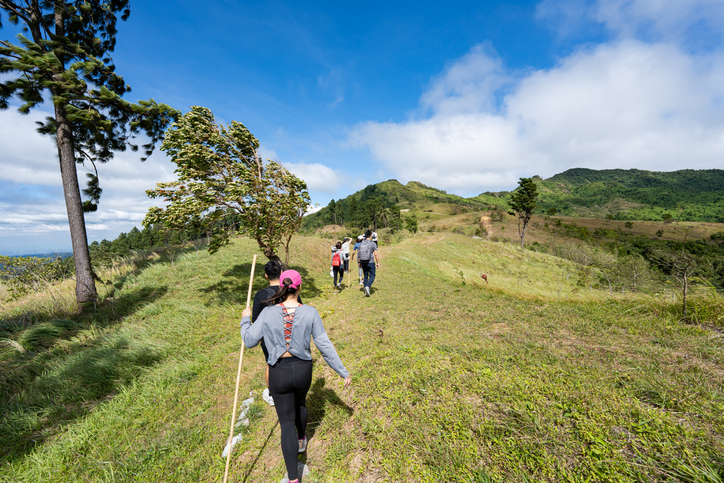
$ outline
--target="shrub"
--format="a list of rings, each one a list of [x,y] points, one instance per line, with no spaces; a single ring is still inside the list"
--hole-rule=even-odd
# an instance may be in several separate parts
[[[74,271],[73,259],[30,257],[18,257],[0,256],[0,277],[7,286],[12,298],[17,298],[28,293],[40,291],[52,283],[60,281],[72,275]]]

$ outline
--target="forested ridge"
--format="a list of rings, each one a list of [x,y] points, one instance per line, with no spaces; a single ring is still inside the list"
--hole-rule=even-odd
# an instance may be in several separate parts
[[[671,215],[674,220],[724,223],[724,170],[682,170],[670,172],[657,172],[634,169],[626,170],[621,169],[599,170],[574,168],[544,180],[537,179],[540,192],[539,205],[540,211],[554,210],[562,215],[633,220],[660,220],[665,215]],[[489,200],[491,193],[484,193],[477,198],[482,201]]]
[[[534,176],[539,192],[537,214],[549,212],[569,216],[630,220],[657,221],[668,214],[673,220],[724,223],[724,170],[681,170],[670,172],[658,172],[634,169],[626,170],[621,169],[601,170],[574,168],[545,179]],[[352,224],[361,226],[375,222],[383,208],[424,209],[433,204],[445,203],[468,209],[481,209],[487,206],[506,207],[510,191],[486,192],[474,197],[464,198],[412,180],[404,186],[395,179],[367,186],[366,188],[339,200],[334,200],[324,209],[305,220],[304,227],[319,227],[325,224]]]

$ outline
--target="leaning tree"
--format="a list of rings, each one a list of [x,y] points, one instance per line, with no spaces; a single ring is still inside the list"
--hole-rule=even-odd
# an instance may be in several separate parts
[[[150,155],[156,142],[161,139],[167,126],[178,113],[170,107],[151,100],[133,104],[121,99],[131,89],[116,72],[110,54],[115,48],[118,16],[125,21],[130,13],[128,0],[77,0],[73,1],[25,0],[0,0],[0,13],[5,12],[10,23],[22,26],[23,33],[18,35],[19,44],[0,39],[0,74],[4,75],[0,87],[0,109],[7,109],[12,98],[20,100],[19,112],[26,114],[33,108],[47,100],[52,101],[54,113],[39,125],[38,132],[53,137],[56,144],[72,243],[76,281],[76,298],[79,303],[95,300],[97,295],[88,247],[84,216],[84,211],[95,211],[102,191],[98,182],[97,164],[109,161],[115,152],[131,147],[135,152],[138,148],[132,139],[143,132],[150,140],[142,146],[146,157]],[[82,202],[75,163],[90,163],[94,172],[88,175],[88,187],[83,191],[90,199]]]
[[[521,248],[523,247],[525,232],[533,212],[536,207],[536,202],[538,195],[537,187],[532,178],[520,178],[518,188],[511,193],[509,203],[518,220],[518,229],[521,242]]]
[[[193,105],[190,111],[179,118],[168,131],[161,147],[176,165],[177,181],[157,184],[155,189],[146,191],[149,197],[162,199],[168,204],[164,207],[151,207],[144,221],[145,226],[161,223],[165,226],[182,229],[189,226],[201,227],[211,235],[209,251],[213,253],[229,242],[233,231],[225,220],[234,218],[239,224],[239,230],[257,241],[265,256],[271,260],[280,261],[277,250],[280,245],[284,245],[288,264],[290,238],[298,229],[310,200],[306,184],[277,162],[260,158],[258,153],[259,142],[242,123],[233,121],[227,127],[217,124],[211,110]]]

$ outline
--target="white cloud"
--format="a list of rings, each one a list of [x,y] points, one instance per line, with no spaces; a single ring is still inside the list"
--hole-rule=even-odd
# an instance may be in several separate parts
[[[718,31],[724,19],[724,3],[720,0],[599,0],[594,3],[593,9],[596,19],[604,24],[615,33],[629,37],[639,34],[655,35],[664,38],[683,37],[690,28],[701,29],[704,24],[715,26]]]
[[[336,193],[340,184],[344,181],[345,177],[336,171],[329,167],[318,163],[290,163],[284,162],[283,165],[292,173],[306,182],[309,191],[331,194]]]
[[[426,118],[397,123],[366,122],[356,126],[350,134],[357,146],[365,146],[401,180],[418,180],[437,187],[462,193],[514,188],[518,177],[536,175],[549,176],[572,167],[672,170],[687,168],[721,168],[724,162],[724,57],[720,52],[692,56],[674,43],[646,43],[634,40],[622,40],[575,52],[553,68],[529,72],[510,85],[510,78],[494,53],[477,47],[445,71],[421,97],[421,104],[433,113]],[[506,88],[509,92],[497,106],[493,100],[496,89]]]
[[[721,25],[724,21],[724,3],[720,0],[543,0],[536,7],[537,18],[549,24],[561,37],[570,37],[597,22],[617,38],[637,38],[658,41],[662,40],[688,42],[694,37],[708,36],[719,42],[722,37]]]
[[[262,145],[262,146],[259,147],[258,152],[259,156],[264,160],[269,159],[279,162],[279,157],[275,150],[269,149]]]
[[[37,109],[26,115],[20,114],[12,105],[8,110],[0,111],[0,147],[0,179],[19,183],[55,186],[60,186],[59,166],[57,158],[57,149],[51,138],[40,135],[37,131],[36,121],[43,121],[52,113]]]
[[[0,253],[18,252],[20,238],[30,249],[69,249],[70,243],[67,234],[69,230],[56,149],[52,139],[35,132],[35,122],[50,114],[41,110],[36,110],[27,115],[22,115],[12,108],[0,113],[0,186],[2,193],[0,197]],[[128,232],[133,226],[140,226],[148,208],[160,203],[147,197],[144,191],[154,188],[156,183],[175,179],[174,164],[159,150],[145,162],[140,161],[141,153],[129,150],[118,153],[107,163],[98,165],[100,184],[103,191],[98,211],[85,214],[88,235],[90,240],[103,238],[114,239],[122,231]],[[78,165],[78,175],[82,190],[85,186],[85,173],[92,172],[91,168]]]
[[[502,61],[489,44],[474,46],[469,53],[457,61],[448,66],[443,74],[434,79],[426,92],[422,96],[421,103],[428,109],[439,115],[458,114],[493,110],[496,103],[495,96],[498,91],[511,81],[504,68]]]

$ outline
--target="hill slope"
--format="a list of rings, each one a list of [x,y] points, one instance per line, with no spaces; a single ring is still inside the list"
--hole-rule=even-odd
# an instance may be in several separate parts
[[[291,262],[304,276],[303,298],[320,311],[326,328],[354,379],[348,391],[314,351],[316,366],[310,395],[309,451],[302,458],[313,472],[304,482],[443,481],[504,482],[617,481],[722,481],[724,446],[724,340],[715,333],[681,323],[669,312],[667,298],[619,297],[577,286],[571,262],[501,244],[441,233],[419,235],[392,247],[382,246],[382,266],[371,297],[365,299],[354,284],[335,296],[328,273],[329,241],[314,237],[296,237]],[[100,302],[99,312],[76,316],[80,328],[57,339],[47,334],[41,347],[28,345],[25,353],[0,352],[0,403],[4,409],[2,482],[130,481],[220,481],[225,461],[220,456],[227,436],[239,346],[238,320],[243,307],[254,244],[239,238],[213,256],[191,250],[173,259],[158,259],[116,280],[116,292]],[[251,409],[251,423],[233,454],[230,481],[278,481],[284,474],[275,411],[256,399]],[[245,353],[240,395],[263,388],[263,362],[259,348]],[[28,325],[10,325],[4,317],[4,336],[29,344]],[[88,387],[84,400],[58,400],[64,387]],[[94,379],[84,380],[84,366],[93,368]],[[257,269],[255,290],[265,285]],[[480,272],[488,274],[489,285],[480,280]]]
[[[559,215],[582,217],[658,221],[665,214],[671,215],[673,220],[724,223],[724,170],[682,170],[671,172],[657,172],[633,169],[627,170],[618,169],[600,170],[573,168],[545,180],[535,177],[539,190],[538,215],[554,208]],[[304,228],[311,229],[356,218],[351,212],[371,198],[379,196],[387,207],[393,206],[418,212],[438,210],[449,212],[487,209],[492,205],[508,211],[508,191],[486,192],[472,198],[465,198],[413,181],[403,185],[396,180],[390,180],[371,185],[336,202],[304,219]]]
[[[561,215],[602,218],[609,216],[621,220],[660,220],[666,212],[676,220],[724,223],[724,170],[683,170],[671,172],[656,172],[632,169],[597,170],[577,168],[568,170],[545,180],[538,179],[537,183],[540,191],[538,213],[544,213],[553,207]],[[474,199],[494,204],[498,202],[500,194],[484,193]]]

